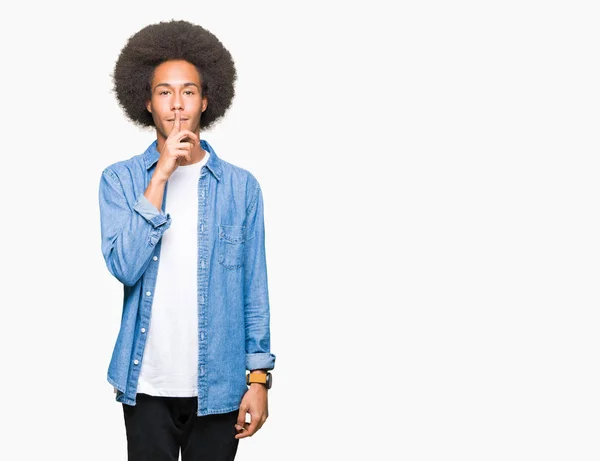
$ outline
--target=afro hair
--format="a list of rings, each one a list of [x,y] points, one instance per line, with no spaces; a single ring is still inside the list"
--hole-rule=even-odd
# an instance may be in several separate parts
[[[160,64],[169,60],[185,60],[196,66],[200,75],[203,96],[208,98],[208,108],[202,113],[200,122],[202,129],[208,129],[214,122],[222,117],[230,106],[235,93],[234,86],[237,74],[231,55],[215,35],[202,27],[183,20],[172,20],[146,26],[130,37],[120,53],[115,65],[112,77],[114,84],[113,90],[119,104],[134,123],[144,127],[154,126],[152,115],[147,111],[146,102],[151,99],[151,84],[155,68]]]

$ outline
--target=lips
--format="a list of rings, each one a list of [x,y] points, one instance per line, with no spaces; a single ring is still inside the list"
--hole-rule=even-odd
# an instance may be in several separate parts
[[[180,121],[186,121],[190,119],[187,118],[181,118]],[[174,119],[167,119],[167,121],[172,122],[174,122]]]

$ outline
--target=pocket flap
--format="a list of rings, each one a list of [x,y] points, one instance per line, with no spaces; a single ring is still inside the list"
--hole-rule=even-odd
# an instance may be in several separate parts
[[[235,244],[242,243],[245,241],[246,233],[246,227],[237,225],[219,225],[219,237],[224,240],[230,243]]]

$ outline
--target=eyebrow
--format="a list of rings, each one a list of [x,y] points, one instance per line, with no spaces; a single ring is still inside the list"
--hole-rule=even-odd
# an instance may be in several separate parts
[[[167,83],[159,83],[155,86],[154,90],[155,89],[162,86],[170,88],[174,87],[171,84]],[[194,86],[199,89],[200,89],[198,85],[192,82],[187,82],[182,85],[183,87]]]

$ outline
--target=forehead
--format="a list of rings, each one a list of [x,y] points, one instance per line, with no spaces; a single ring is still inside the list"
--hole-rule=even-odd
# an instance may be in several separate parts
[[[168,83],[174,85],[186,82],[192,82],[200,85],[200,76],[196,67],[192,64],[184,60],[171,60],[162,63],[155,68],[153,78],[152,85],[154,86],[160,83]]]

